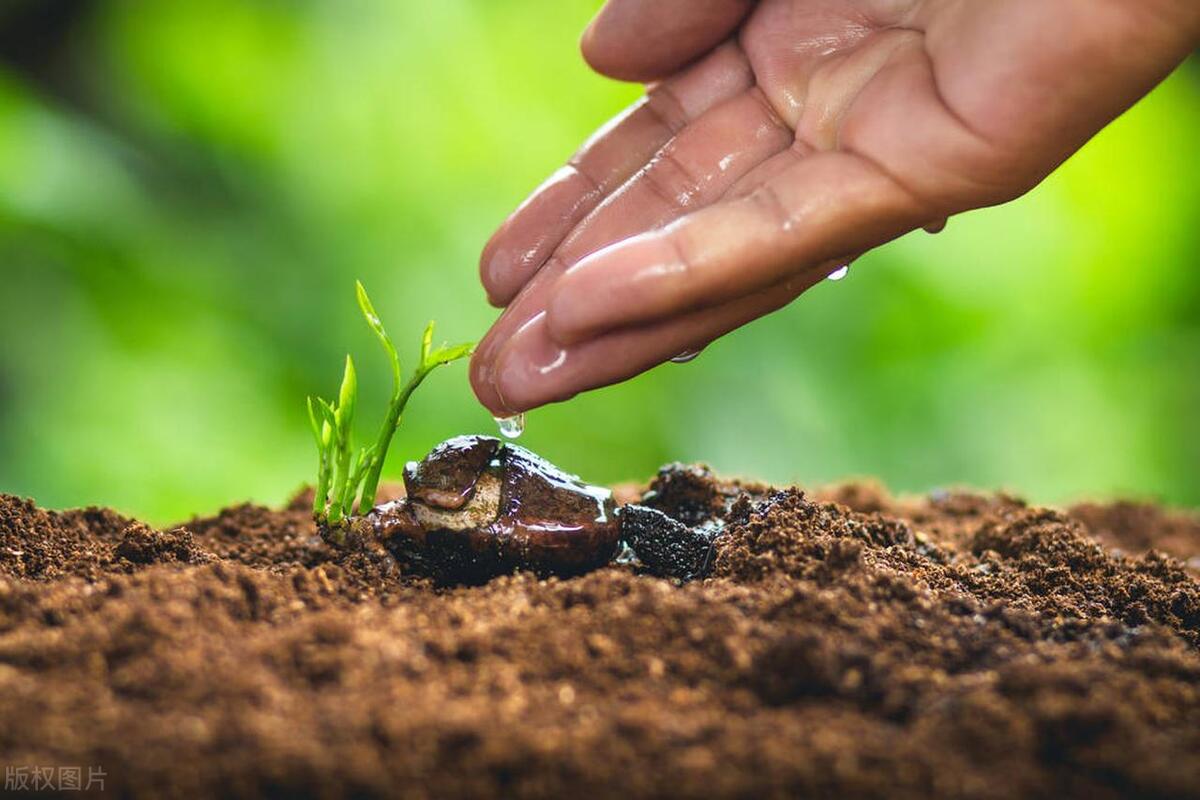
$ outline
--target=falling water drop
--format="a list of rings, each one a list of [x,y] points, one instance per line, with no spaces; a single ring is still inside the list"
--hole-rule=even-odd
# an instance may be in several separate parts
[[[846,277],[850,268],[848,264],[842,266],[827,275],[827,279],[833,281],[839,281]]]
[[[516,439],[524,432],[525,426],[525,417],[524,413],[520,413],[513,416],[503,417],[494,417],[501,433],[505,437],[511,439]]]
[[[700,350],[693,350],[689,349],[682,352],[670,359],[671,362],[680,364],[689,362],[695,359],[700,354]]]

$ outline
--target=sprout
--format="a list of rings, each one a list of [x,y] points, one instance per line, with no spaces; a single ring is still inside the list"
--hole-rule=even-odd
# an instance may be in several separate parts
[[[399,427],[404,409],[411,395],[430,373],[438,367],[469,356],[473,351],[474,343],[432,347],[434,323],[430,321],[423,332],[418,365],[408,380],[404,383],[398,351],[386,331],[362,284],[356,284],[358,304],[368,325],[380,341],[389,359],[393,378],[393,391],[385,418],[374,443],[355,451],[352,442],[352,426],[357,404],[357,374],[352,360],[348,355],[336,404],[314,397],[308,397],[308,414],[319,456],[317,481],[313,504],[313,517],[332,531],[336,541],[344,539],[343,525],[346,519],[355,513],[355,505],[360,513],[374,507],[382,470],[391,441]]]

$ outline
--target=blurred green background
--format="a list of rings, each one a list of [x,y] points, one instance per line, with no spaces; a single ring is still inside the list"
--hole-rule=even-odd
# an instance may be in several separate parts
[[[591,0],[440,0],[436,2],[235,0],[64,2],[0,2],[0,463],[0,489],[55,507],[100,503],[162,523],[245,499],[279,503],[314,474],[314,455],[302,409],[306,393],[335,391],[344,351],[359,360],[364,412],[375,424],[387,390],[387,369],[353,302],[353,278],[362,277],[396,337],[413,348],[422,322],[433,316],[447,340],[479,338],[494,315],[476,282],[476,255],[496,223],[594,128],[640,93],[590,74],[577,54],[577,36],[598,4]],[[1006,207],[956,217],[942,235],[915,234],[859,261],[844,282],[819,286],[788,309],[721,340],[687,366],[668,365],[636,380],[531,414],[524,444],[596,482],[643,479],[669,460],[704,460],[723,472],[811,483],[869,474],[902,491],[958,484],[1015,490],[1043,503],[1122,494],[1200,506],[1200,69],[1187,65],[1032,194]],[[468,390],[464,364],[437,373],[413,402],[388,473],[450,434],[496,430]]]

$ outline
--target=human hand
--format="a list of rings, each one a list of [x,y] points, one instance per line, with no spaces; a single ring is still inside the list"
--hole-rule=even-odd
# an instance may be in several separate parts
[[[498,415],[524,410],[630,377],[781,307],[858,254],[958,212],[1012,200],[1033,187],[1099,130],[1164,78],[1200,41],[1200,3],[1195,0],[714,0],[610,0],[584,35],[583,54],[595,69],[612,77],[650,82],[646,97],[605,126],[518,208],[487,243],[481,261],[481,278],[493,304],[508,307],[482,341],[472,361],[471,382],[480,401]]]

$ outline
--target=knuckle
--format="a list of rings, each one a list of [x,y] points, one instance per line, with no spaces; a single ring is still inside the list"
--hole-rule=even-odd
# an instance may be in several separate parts
[[[794,227],[795,219],[787,204],[780,195],[776,186],[770,181],[760,186],[748,195],[748,200],[768,221],[774,228],[782,232],[790,231]]]
[[[689,207],[702,188],[700,179],[679,160],[669,147],[657,154],[644,171],[641,178],[652,191],[673,208],[682,210]]]
[[[679,133],[686,125],[688,121],[688,116],[684,107],[669,85],[663,84],[647,92],[644,107],[646,113],[656,120],[665,130],[672,137]]]

